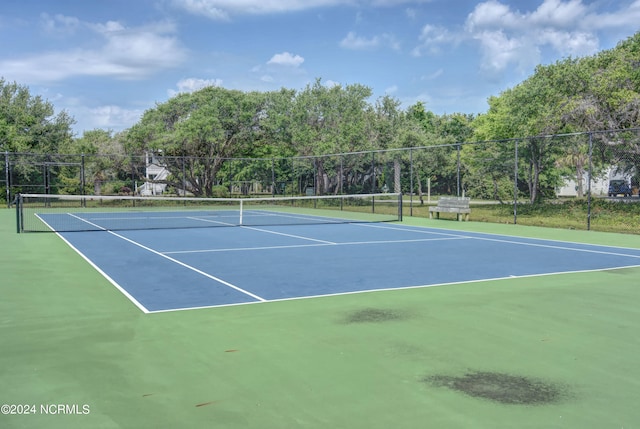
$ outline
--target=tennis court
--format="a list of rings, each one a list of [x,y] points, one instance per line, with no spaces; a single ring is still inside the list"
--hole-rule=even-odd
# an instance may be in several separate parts
[[[244,207],[254,201],[241,200],[220,200],[224,207],[177,211],[156,206],[149,208],[138,204],[125,210],[118,204],[117,210],[81,207],[74,210],[55,208],[66,197],[35,196],[46,203],[29,207],[24,224],[36,218],[59,235],[145,313],[304,298],[392,289],[410,288],[564,273],[626,268],[640,266],[640,250],[473,233],[462,233],[440,229],[411,227],[374,221],[396,219],[374,213],[375,218],[341,219],[334,213],[314,214],[307,206],[300,209],[289,204],[296,201],[325,202],[327,198],[295,199],[259,199],[258,206]],[[228,207],[230,202],[242,204],[242,208]],[[355,198],[369,202],[372,198],[364,196]],[[194,201],[177,199],[176,204]],[[345,213],[343,202],[339,213]]]
[[[14,212],[2,211],[0,254],[6,266],[0,303],[3,350],[0,356],[1,403],[88,405],[90,413],[74,415],[0,415],[2,427],[103,428],[212,427],[246,428],[303,427],[386,428],[390,427],[489,428],[575,428],[632,427],[640,418],[635,399],[640,395],[637,330],[640,317],[640,243],[637,236],[465,222],[406,219],[400,222],[345,221],[326,208],[316,223],[310,211],[261,207],[260,222],[247,215],[241,226],[201,227],[204,218],[213,225],[240,224],[235,207],[220,213],[189,211],[186,217],[197,224],[178,227],[185,212],[156,207],[132,210],[52,206],[37,203],[24,214],[61,232],[16,234]],[[284,214],[304,221],[284,226],[279,219]]]

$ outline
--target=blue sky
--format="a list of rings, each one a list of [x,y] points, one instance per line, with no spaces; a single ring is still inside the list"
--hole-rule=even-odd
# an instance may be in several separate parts
[[[29,87],[32,96],[39,95],[53,103],[57,111],[65,110],[76,119],[75,134],[96,128],[120,131],[136,123],[146,110],[180,92],[194,91],[210,84],[245,91],[268,91],[283,88],[302,89],[319,77],[326,85],[359,83],[372,88],[372,101],[386,93],[400,100],[404,108],[422,100],[433,113],[481,113],[487,110],[487,98],[519,83],[532,73],[537,64],[548,64],[564,58],[589,55],[611,48],[640,29],[640,0],[235,0],[3,0],[0,16],[0,78]]]

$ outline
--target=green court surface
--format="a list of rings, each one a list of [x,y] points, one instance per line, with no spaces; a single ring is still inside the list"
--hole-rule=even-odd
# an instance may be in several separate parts
[[[15,234],[14,212],[0,209],[1,270],[0,297],[0,428],[559,428],[633,428],[640,423],[640,339],[640,268],[567,274],[184,311],[145,314],[53,233]],[[410,224],[640,248],[640,236],[449,221],[407,219]],[[384,270],[384,261],[373,261],[361,270]],[[406,266],[406,270],[430,270],[428,259],[420,266]]]

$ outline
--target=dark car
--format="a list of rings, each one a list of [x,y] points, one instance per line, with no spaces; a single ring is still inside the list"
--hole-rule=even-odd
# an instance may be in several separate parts
[[[616,197],[619,195],[623,195],[624,197],[631,196],[632,192],[630,185],[624,180],[609,180],[609,186],[608,193],[609,197]]]

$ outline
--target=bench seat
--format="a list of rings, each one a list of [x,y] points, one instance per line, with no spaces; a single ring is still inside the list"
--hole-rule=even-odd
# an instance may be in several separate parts
[[[429,207],[429,217],[433,219],[433,213],[436,213],[436,218],[439,218],[440,212],[449,213],[455,213],[458,221],[462,221],[462,214],[467,222],[469,219],[469,215],[471,211],[469,206],[470,198],[464,197],[440,197],[436,206]]]

